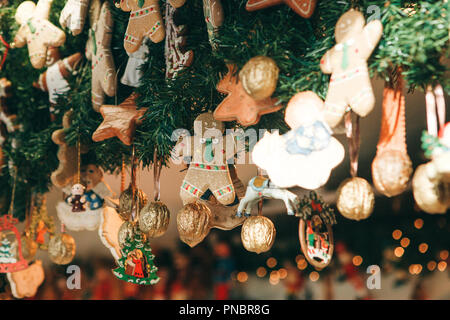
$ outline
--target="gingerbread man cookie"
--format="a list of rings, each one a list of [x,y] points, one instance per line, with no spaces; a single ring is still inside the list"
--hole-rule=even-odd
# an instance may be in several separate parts
[[[48,21],[52,0],[39,0],[37,5],[30,1],[25,1],[21,3],[17,9],[15,17],[16,21],[21,25],[14,39],[14,46],[20,48],[27,44],[31,63],[34,68],[39,69],[45,66],[47,55],[48,46],[58,47],[64,44],[66,37],[64,32]]]
[[[61,12],[59,21],[62,27],[68,28],[74,36],[80,34],[83,29],[88,9],[89,0],[68,0],[65,5]]]
[[[311,17],[314,11],[317,1],[318,0],[249,0],[246,5],[246,11],[254,11],[266,8],[284,3],[287,5],[299,15],[303,17],[303,18],[307,18]]]
[[[113,28],[113,19],[110,11],[108,2],[103,2],[98,20],[90,31],[90,37],[88,42],[92,42],[86,47],[86,57],[92,61],[92,102],[94,110],[98,112],[104,100],[104,94],[110,96],[114,96],[116,89],[116,71],[113,58],[110,47]]]
[[[176,157],[182,156],[187,157],[192,157],[186,176],[181,185],[180,194],[184,205],[197,200],[209,189],[220,204],[227,205],[233,203],[235,196],[235,192],[232,180],[230,176],[227,160],[234,157],[234,138],[230,136],[223,136],[225,129],[224,124],[220,121],[215,120],[211,113],[202,113],[194,120],[194,136],[190,137],[186,137],[175,146],[173,155]]]
[[[372,109],[375,103],[375,99],[371,84],[367,65],[367,61],[380,39],[382,35],[383,26],[379,20],[375,20],[365,25],[365,20],[362,13],[352,9],[340,17],[336,25],[335,32],[336,45],[325,53],[320,62],[320,66],[323,73],[331,74],[327,97],[325,103],[325,120],[331,127],[335,127],[341,120],[348,106],[357,114],[362,117],[366,116]]]

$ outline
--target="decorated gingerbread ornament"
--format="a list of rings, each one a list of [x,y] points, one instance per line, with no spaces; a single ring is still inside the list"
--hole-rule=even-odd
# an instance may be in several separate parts
[[[71,31],[72,35],[76,36],[82,32],[86,18],[86,15],[88,11],[89,0],[67,0],[66,4],[61,12],[59,21],[62,27],[67,28]]]
[[[162,41],[166,37],[159,5],[159,0],[120,0],[120,7],[123,11],[130,12],[129,21],[124,40],[124,47],[127,53],[133,53],[139,49],[145,36],[149,37],[151,41],[156,43]]]
[[[92,63],[92,102],[94,110],[98,112],[104,100],[104,94],[105,94],[111,97],[116,93],[116,71],[113,58],[110,47],[114,21],[110,11],[108,2],[106,0],[102,5],[98,19],[90,31],[90,36],[86,50],[86,56]]]
[[[145,114],[146,110],[145,108],[137,109],[136,102],[137,94],[133,93],[119,105],[105,105],[101,106],[100,111],[104,119],[103,121],[93,134],[92,139],[97,142],[116,137],[126,145],[131,145],[134,135],[136,127],[141,123],[140,118]]]
[[[166,3],[165,14],[166,39],[165,46],[166,72],[166,78],[171,79],[175,78],[178,72],[192,64],[194,58],[194,54],[192,50],[185,51],[184,48],[186,41],[187,25],[178,25],[175,21],[176,9]]]
[[[214,112],[214,119],[222,121],[232,121],[237,120],[242,126],[249,126],[258,123],[261,116],[269,113],[276,112],[283,107],[280,105],[276,105],[277,99],[268,98],[260,100],[256,100],[247,93],[237,75],[234,75],[236,71],[236,67],[233,65],[227,65],[228,69],[228,73],[221,79],[217,85],[217,90],[220,92],[228,95],[218,106]]]
[[[232,180],[228,168],[227,160],[234,158],[234,138],[230,136],[223,136],[225,129],[224,124],[220,121],[215,120],[212,113],[202,113],[194,120],[194,136],[186,137],[175,146],[173,156],[192,157],[186,176],[182,183],[180,190],[180,196],[184,205],[197,200],[208,190],[212,192],[218,202],[224,205],[230,205],[235,199],[235,193]],[[227,147],[227,141],[232,142]]]
[[[292,129],[287,133],[280,136],[278,132],[272,133],[266,132],[261,140],[257,142],[252,151],[252,157],[255,164],[262,169],[266,170],[271,181],[279,187],[284,188],[298,186],[308,189],[315,189],[325,184],[330,176],[331,170],[342,162],[345,152],[341,143],[332,136],[331,130],[325,121],[322,113],[323,101],[312,91],[297,93],[289,102],[285,114],[285,121]]]
[[[44,270],[41,260],[36,260],[36,261],[23,270],[10,273],[6,274],[11,287],[11,291],[14,297],[18,299],[26,298],[30,298],[35,296],[39,287],[43,282],[45,277]]]
[[[49,93],[49,100],[51,104],[56,104],[59,96],[65,93],[70,90],[68,80],[71,75],[75,74],[76,70],[80,64],[82,57],[81,53],[76,53],[62,60],[59,60],[48,68],[45,72],[40,75],[38,81],[32,84],[33,86],[41,90]]]
[[[47,55],[47,50],[49,46],[58,47],[64,44],[66,38],[65,33],[54,25],[48,21],[52,0],[39,0],[37,5],[31,1],[25,1],[20,4],[16,11],[15,18],[20,27],[14,39],[14,46],[20,48],[26,45],[28,46],[29,55],[31,63],[34,68],[39,69],[45,66]]]
[[[331,261],[334,249],[332,225],[336,224],[336,221],[333,209],[327,204],[312,190],[309,195],[300,200],[299,211],[297,215],[300,219],[299,224],[299,237],[302,251],[309,263],[319,269],[325,268]]]
[[[314,12],[315,7],[318,0],[248,0],[246,7],[246,11],[254,11],[267,8],[273,6],[283,4],[283,3],[287,5],[299,15],[304,18],[310,18]]]
[[[370,80],[367,64],[368,59],[378,43],[382,35],[383,26],[379,20],[374,20],[365,25],[365,19],[361,12],[351,9],[341,16],[337,22],[335,30],[335,38],[337,43],[334,47],[327,51],[320,61],[320,67],[323,73],[331,74],[329,86],[324,108],[325,118],[326,122],[333,128],[341,121],[343,115],[349,107],[361,117],[365,116],[374,108],[375,100]]]
[[[217,45],[215,41],[217,37],[219,27],[222,26],[224,19],[224,14],[222,5],[221,0],[203,0],[203,10],[205,18],[209,40],[212,47],[215,51],[217,49]]]
[[[67,111],[63,118],[63,128],[55,131],[52,135],[52,140],[55,144],[59,145],[59,150],[57,156],[59,161],[59,165],[57,169],[51,175],[51,180],[54,185],[60,188],[63,188],[68,185],[74,182],[74,179],[77,174],[78,166],[77,158],[78,158],[77,146],[68,146],[65,139],[66,135],[65,130],[69,128],[71,124],[72,111]],[[80,151],[81,152],[85,151],[82,147]]]

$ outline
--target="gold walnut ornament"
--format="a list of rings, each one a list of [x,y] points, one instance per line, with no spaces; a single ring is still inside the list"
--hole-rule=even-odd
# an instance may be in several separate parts
[[[139,229],[149,237],[154,238],[162,236],[167,230],[169,225],[170,219],[170,213],[168,207],[163,203],[159,201],[153,201],[155,202],[150,202],[145,205],[140,212],[139,217]]]
[[[244,66],[239,73],[239,78],[242,83],[244,90],[252,97],[256,100],[262,100],[270,97],[274,92],[276,88],[279,74],[279,69],[274,60],[265,56],[257,56],[250,59]]]
[[[180,239],[191,247],[195,246],[203,240],[210,231],[210,222],[212,219],[212,215],[210,210],[207,205],[199,202],[193,202],[185,205],[179,212],[177,216],[177,227],[179,234]]]
[[[252,216],[245,221],[242,227],[241,232],[241,238],[243,245],[245,249],[251,252],[260,253],[268,251],[272,246],[274,242],[276,235],[276,230],[273,223],[269,218],[262,216]]]

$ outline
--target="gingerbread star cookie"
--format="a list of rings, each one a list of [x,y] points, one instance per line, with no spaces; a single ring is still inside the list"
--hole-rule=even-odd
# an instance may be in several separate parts
[[[281,4],[284,3],[287,5],[299,15],[304,18],[308,18],[312,16],[313,13],[316,6],[317,0],[249,0],[246,5],[246,11],[254,11]]]
[[[98,142],[114,137],[118,138],[126,145],[131,145],[133,139],[136,126],[140,124],[139,118],[143,116],[146,110],[145,108],[137,109],[135,101],[137,94],[133,93],[119,105],[105,105],[101,106],[100,111],[104,119],[103,121],[94,133],[92,137],[93,141]]]
[[[246,93],[242,85],[242,84],[237,75],[233,75],[236,69],[236,65],[227,65],[228,69],[228,72],[223,79],[218,82],[217,89],[219,92],[229,94],[218,106],[214,112],[214,119],[222,121],[232,121],[237,120],[242,126],[249,126],[258,123],[261,116],[262,115],[278,111],[283,107],[280,105],[276,105],[277,99],[269,98],[260,100],[256,100]]]

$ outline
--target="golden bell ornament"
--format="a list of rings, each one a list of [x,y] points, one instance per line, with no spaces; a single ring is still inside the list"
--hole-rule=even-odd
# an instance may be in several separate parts
[[[444,214],[450,206],[450,183],[446,183],[442,181],[437,177],[434,176],[434,170],[430,167],[430,163],[420,165],[417,167],[412,180],[413,195],[416,202],[420,209],[431,214]]]
[[[260,253],[268,251],[272,246],[274,242],[276,235],[276,230],[271,220],[266,217],[262,216],[252,216],[247,219],[244,223],[241,230],[241,238],[243,245],[245,249],[251,252]]]
[[[274,60],[265,56],[255,56],[246,63],[239,73],[239,78],[245,91],[256,100],[260,100],[271,97],[276,88],[278,79],[279,69]]]
[[[203,240],[210,231],[210,222],[212,218],[211,212],[207,205],[199,202],[193,202],[185,205],[179,212],[177,216],[177,228],[179,233],[180,239],[191,247],[195,246]]]
[[[388,197],[390,197],[398,195],[405,191],[408,185],[409,180],[413,170],[411,161],[407,153],[394,150],[388,150],[376,156],[372,164],[372,177],[375,188],[380,192]]]
[[[125,221],[120,227],[118,233],[118,241],[120,248],[123,248],[127,239],[132,239],[134,235],[134,227],[133,223],[129,222],[130,221]]]
[[[119,205],[118,212],[120,216],[121,216],[123,220],[130,220],[132,213],[132,206],[133,200],[132,193],[132,189],[133,188],[129,187],[120,194],[119,201]],[[137,214],[144,207],[147,202],[147,197],[143,191],[139,189],[136,189],[135,194],[136,200],[135,198],[135,203],[137,210]]]
[[[167,206],[163,202],[158,201],[147,203],[142,209],[139,215],[139,229],[150,237],[155,238],[163,235],[167,230],[169,225],[170,219],[170,212]]]
[[[355,177],[344,180],[338,188],[338,194],[337,207],[340,213],[345,217],[349,219],[358,221],[369,217],[373,211],[375,199],[371,185],[364,179],[359,177]]]
[[[49,242],[48,251],[49,256],[50,260],[56,264],[65,265],[71,262],[75,256],[76,246],[74,238],[68,234],[62,233],[51,238]]]

